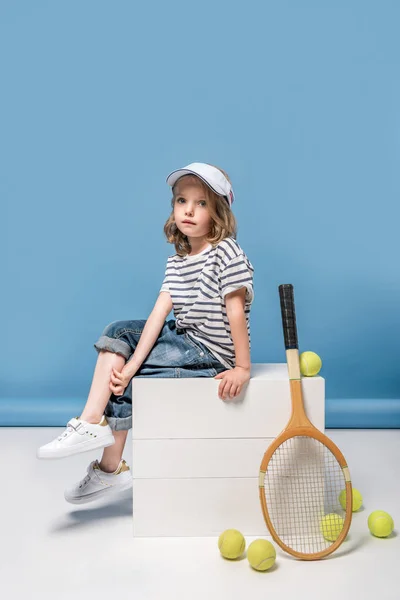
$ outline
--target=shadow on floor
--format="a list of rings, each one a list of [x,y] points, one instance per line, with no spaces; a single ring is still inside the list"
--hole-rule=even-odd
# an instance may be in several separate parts
[[[132,505],[132,490],[129,490],[111,502],[103,503],[99,501],[88,504],[83,508],[73,509],[61,516],[62,522],[56,523],[51,526],[49,530],[49,534],[61,534],[83,529],[87,527],[90,528],[95,524],[100,525],[104,522],[111,520],[118,520],[125,517],[132,517],[133,512]]]

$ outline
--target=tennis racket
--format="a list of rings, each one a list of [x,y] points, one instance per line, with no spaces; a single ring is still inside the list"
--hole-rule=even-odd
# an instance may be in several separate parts
[[[320,559],[335,551],[345,539],[351,523],[352,511],[352,489],[349,470],[343,455],[333,442],[315,427],[306,416],[303,400],[300,369],[293,287],[290,283],[279,286],[282,319],[290,386],[292,409],[291,417],[286,427],[273,442],[265,453],[260,467],[259,480],[260,499],[265,522],[274,540],[283,550],[300,559],[311,560]],[[345,489],[345,508],[340,504],[339,495]]]

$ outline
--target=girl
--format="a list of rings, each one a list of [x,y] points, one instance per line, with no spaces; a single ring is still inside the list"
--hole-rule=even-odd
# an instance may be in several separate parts
[[[128,431],[132,426],[132,377],[213,377],[221,380],[218,390],[220,399],[236,397],[250,378],[250,338],[249,315],[253,296],[253,267],[236,240],[236,221],[231,209],[234,197],[230,179],[222,169],[203,163],[193,163],[170,174],[166,181],[172,188],[172,211],[163,229],[168,241],[174,245],[177,253],[167,258],[165,276],[157,300],[148,320],[115,321],[107,326],[94,346],[99,354],[88,399],[81,415],[70,420],[65,431],[54,440],[38,449],[37,458],[60,458],[103,447],[102,459],[91,462],[83,479],[65,492],[66,501],[73,503],[83,503],[130,488],[133,484],[130,470],[122,455]],[[173,308],[175,319],[165,320]]]

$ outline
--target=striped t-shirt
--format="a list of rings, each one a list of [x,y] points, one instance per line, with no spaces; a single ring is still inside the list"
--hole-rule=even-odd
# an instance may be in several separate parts
[[[196,255],[182,257],[177,254],[168,257],[164,281],[160,291],[169,291],[173,304],[173,310],[177,328],[185,330],[188,335],[204,344],[217,359],[228,369],[235,367],[235,351],[224,299],[225,295],[242,287],[247,287],[245,299],[245,313],[250,347],[250,307],[254,297],[253,282],[253,266],[235,239],[231,237],[227,237],[213,247],[210,243],[207,248]]]

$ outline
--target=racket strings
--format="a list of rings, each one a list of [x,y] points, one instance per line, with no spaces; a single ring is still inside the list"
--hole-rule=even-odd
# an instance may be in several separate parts
[[[345,487],[345,480],[343,472],[336,458],[326,446],[317,440],[309,437],[300,436],[288,439],[278,447],[269,461],[265,475],[264,489],[269,516],[274,530],[283,543],[295,551],[309,554],[321,552],[330,546],[339,535],[344,523],[345,513],[339,501],[339,494]],[[340,517],[326,518],[326,515],[333,513]]]

